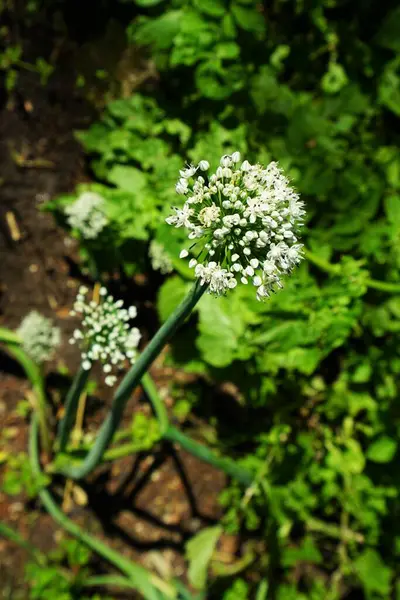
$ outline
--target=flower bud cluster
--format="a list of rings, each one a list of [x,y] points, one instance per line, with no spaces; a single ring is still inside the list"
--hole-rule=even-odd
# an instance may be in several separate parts
[[[149,255],[151,262],[152,268],[159,271],[163,274],[167,274],[173,271],[173,265],[171,260],[169,256],[166,252],[163,244],[155,240],[152,240],[149,247]]]
[[[104,210],[105,206],[105,201],[103,197],[96,193],[92,192],[85,192],[73,203],[65,208],[65,212],[68,224],[73,228],[77,229],[85,239],[95,239],[108,223]]]
[[[89,290],[81,285],[71,315],[83,315],[81,329],[76,329],[70,341],[71,344],[78,343],[82,350],[82,366],[85,370],[89,370],[95,361],[100,361],[105,375],[105,383],[109,386],[113,386],[116,381],[116,376],[112,371],[123,366],[127,358],[132,365],[137,359],[137,349],[141,336],[138,328],[131,328],[128,322],[137,316],[136,307],[122,308],[123,304],[122,300],[115,301],[104,287],[100,288],[100,294],[99,301],[87,301],[86,297]]]
[[[53,357],[55,349],[60,345],[61,339],[61,333],[59,328],[54,326],[51,320],[43,316],[36,311],[31,311],[23,320],[17,330],[17,334],[21,338],[23,350],[37,363],[41,364]]]
[[[282,287],[281,277],[291,271],[302,259],[302,244],[298,243],[296,232],[302,221],[305,213],[303,204],[276,162],[272,162],[265,168],[258,164],[252,165],[246,160],[242,163],[239,151],[221,158],[220,165],[214,174],[208,176],[209,163],[203,159],[197,166],[191,165],[180,171],[180,178],[176,186],[177,193],[185,196],[186,200],[181,208],[174,208],[174,214],[166,219],[167,224],[186,228],[191,245],[189,249],[182,249],[181,258],[191,255],[189,266],[195,269],[196,277],[209,286],[209,292],[219,297],[237,285],[238,281],[245,285],[251,282],[257,289],[257,299],[261,300],[269,296],[276,287]]]

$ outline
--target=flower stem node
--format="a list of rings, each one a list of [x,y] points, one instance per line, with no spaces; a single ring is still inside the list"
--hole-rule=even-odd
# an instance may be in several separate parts
[[[137,316],[136,307],[132,306],[127,309],[123,308],[123,302],[114,300],[104,287],[101,287],[98,302],[85,300],[89,289],[81,287],[78,292],[72,313],[82,315],[81,329],[76,329],[70,341],[71,344],[78,343],[82,351],[82,369],[90,370],[94,362],[99,361],[103,366],[103,370],[106,375],[105,380],[106,385],[113,386],[116,381],[116,375],[111,373],[113,369],[117,369],[123,366],[126,359],[133,365],[137,357],[137,349],[141,336],[138,328],[130,328],[129,321]]]
[[[302,259],[302,244],[298,242],[297,232],[302,224],[305,212],[303,203],[276,162],[272,162],[266,167],[241,160],[240,152],[235,152],[231,155],[224,155],[215,173],[204,177],[195,174],[199,171],[208,171],[210,164],[203,159],[198,166],[192,165],[179,172],[181,176],[176,187],[178,193],[187,197],[182,207],[174,208],[174,214],[166,218],[166,222],[176,227],[185,227],[188,231],[188,238],[193,241],[189,253],[186,249],[181,251],[180,258],[190,257],[189,266],[195,269],[195,275],[203,284],[207,284],[209,293],[219,296],[234,288],[240,280],[246,286],[249,277],[257,290],[256,295],[258,300],[266,299],[276,288],[282,287],[281,277],[289,273]]]

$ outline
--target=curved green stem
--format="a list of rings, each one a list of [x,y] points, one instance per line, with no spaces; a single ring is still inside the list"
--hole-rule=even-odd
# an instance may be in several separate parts
[[[254,478],[252,473],[241,467],[234,461],[228,458],[218,456],[206,446],[197,442],[174,427],[170,425],[166,408],[150,375],[146,373],[142,380],[142,384],[146,394],[150,401],[160,426],[160,431],[163,438],[172,442],[177,443],[187,451],[201,460],[221,470],[238,481],[246,485],[250,485]]]
[[[23,349],[21,345],[22,341],[18,334],[11,330],[0,327],[0,342],[5,344],[9,352],[20,364],[23,368],[32,386],[35,397],[37,403],[35,407],[38,413],[40,426],[40,433],[43,447],[46,452],[50,452],[50,439],[47,420],[47,400],[44,379],[41,367],[34,362]]]
[[[181,432],[173,426],[169,426],[164,434],[164,438],[170,441],[178,444],[187,451],[201,460],[223,471],[228,475],[247,486],[253,482],[254,478],[252,473],[239,465],[231,459],[224,457],[217,456],[214,452],[204,445],[195,441]]]
[[[21,344],[21,340],[19,336],[13,331],[6,328],[0,327],[0,342],[7,344],[14,344],[19,345]]]
[[[15,344],[8,344],[7,347],[11,355],[20,363],[32,385],[36,403],[35,409],[38,415],[40,426],[40,434],[43,448],[46,452],[50,452],[51,446],[48,425],[48,407],[46,394],[44,380],[41,368],[33,361],[19,345]]]
[[[0,521],[0,536],[5,537],[25,550],[26,550],[37,563],[42,566],[46,565],[47,559],[45,555],[41,553],[39,549],[31,544],[31,543],[24,538],[16,531],[4,523]]]
[[[367,286],[372,289],[389,293],[400,294],[400,284],[375,280],[370,278],[369,277],[366,281]]]
[[[90,371],[88,370],[84,370],[81,365],[75,376],[66,398],[65,407],[65,414],[59,424],[58,432],[59,444],[59,451],[64,451],[67,445],[71,431],[75,421],[79,399],[86,385]]]
[[[77,524],[70,520],[61,510],[47,489],[40,489],[39,496],[45,508],[52,517],[61,527],[119,570],[122,573],[134,584],[135,588],[141,592],[146,600],[160,600],[160,595],[158,590],[160,590],[170,598],[176,597],[176,593],[173,587],[165,582],[155,575],[151,574],[144,568],[130,561],[98,539],[80,528]],[[29,455],[31,467],[33,474],[38,477],[41,475],[41,470],[39,457],[38,438],[38,425],[37,416],[35,413],[32,419],[29,440]]]
[[[156,386],[153,381],[149,373],[147,373],[142,377],[141,383],[146,394],[150,401],[152,406],[159,425],[161,436],[162,434],[163,437],[169,426],[169,420],[167,411],[164,403],[160,396]]]
[[[83,583],[84,588],[85,587],[110,586],[116,587],[124,589],[136,589],[136,587],[130,580],[120,576],[106,575],[100,575],[98,576],[92,576],[87,578]]]
[[[83,463],[78,467],[66,467],[61,471],[68,477],[74,479],[80,479],[87,476],[101,461],[104,453],[108,447],[119,424],[127,401],[147,370],[169,340],[179,327],[190,314],[206,289],[206,285],[202,286],[198,280],[183,301],[164,323],[142,353],[137,361],[128,372],[122,381],[115,394],[111,409],[100,430],[96,440]]]
[[[322,270],[326,272],[334,275],[339,274],[341,269],[339,265],[330,263],[324,259],[313,253],[309,250],[304,248],[303,251],[304,257],[310,262]]]
[[[307,260],[322,270],[333,275],[338,275],[341,271],[341,266],[338,264],[332,264],[318,256],[309,250],[304,249],[304,255]],[[400,294],[400,284],[396,283],[381,281],[370,278],[368,278],[365,283],[369,288],[389,293]]]

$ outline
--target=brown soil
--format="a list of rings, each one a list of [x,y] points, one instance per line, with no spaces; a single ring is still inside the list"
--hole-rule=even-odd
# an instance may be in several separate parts
[[[21,79],[14,105],[3,108],[0,114],[0,256],[0,326],[14,328],[32,308],[55,319],[63,334],[62,359],[50,365],[48,379],[53,398],[57,397],[57,372],[62,363],[72,372],[77,367],[77,357],[66,341],[75,326],[69,312],[80,278],[78,270],[74,271],[75,251],[65,233],[56,226],[51,216],[40,211],[41,203],[58,194],[71,191],[78,182],[85,180],[85,157],[73,134],[74,130],[87,127],[94,117],[94,111],[77,93],[69,82],[55,79],[44,89],[26,73]],[[220,515],[217,498],[226,481],[222,474],[176,448],[163,444],[147,455],[134,456],[115,462],[111,467],[102,467],[82,486],[86,493],[73,495],[69,510],[70,516],[114,547],[162,575],[184,576],[183,546],[189,536],[203,526],[214,522]],[[0,356],[0,430],[7,433],[0,448],[3,458],[27,450],[28,421],[15,414],[15,408],[29,390],[29,385],[17,364],[3,352]],[[10,525],[45,552],[55,547],[61,532],[36,501],[28,501],[24,495],[11,497],[0,491],[0,520]],[[22,581],[27,554],[9,541],[0,538],[0,598],[26,598]],[[104,414],[107,398],[99,388],[98,398],[90,399],[85,429],[94,431]],[[128,423],[133,410],[149,410],[139,392],[130,401],[125,415]],[[147,307],[147,315],[153,315],[152,329],[156,326],[153,308],[143,287],[141,293],[142,304]],[[154,372],[156,380],[168,383],[171,374],[159,365]],[[64,490],[59,486],[54,491],[61,496]]]

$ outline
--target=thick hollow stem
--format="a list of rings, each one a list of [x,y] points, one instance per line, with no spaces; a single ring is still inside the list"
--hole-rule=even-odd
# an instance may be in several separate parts
[[[81,466],[75,467],[65,467],[62,471],[66,476],[77,480],[87,476],[100,462],[113,437],[119,425],[127,400],[155,359],[169,340],[184,321],[188,317],[206,289],[206,286],[201,286],[199,282],[196,283],[182,302],[161,327],[148,345],[144,350],[137,361],[128,372],[118,388],[114,397],[111,409],[102,426],[97,437],[96,441]]]
[[[142,380],[142,384],[146,394],[151,402],[153,409],[159,423],[161,435],[165,439],[178,444],[188,452],[205,462],[216,467],[243,484],[250,485],[253,480],[253,475],[248,471],[240,466],[234,461],[228,458],[218,456],[214,452],[204,445],[197,442],[174,427],[170,425],[166,408],[150,375],[146,373]]]
[[[164,403],[160,396],[156,386],[148,372],[142,377],[141,383],[146,394],[150,401],[159,425],[162,437],[167,430],[169,426],[169,420],[166,408]]]
[[[81,365],[74,379],[67,395],[65,406],[65,414],[60,422],[58,430],[59,446],[59,451],[64,451],[67,445],[69,439],[70,433],[75,421],[79,400],[80,397],[86,385],[90,371],[83,369]]]
[[[228,475],[247,486],[251,484],[254,478],[253,474],[246,469],[240,466],[234,461],[228,458],[218,456],[206,446],[195,441],[181,432],[173,426],[169,426],[164,434],[164,438],[170,441],[178,444],[189,453],[203,461],[223,471]]]
[[[50,438],[48,424],[48,406],[43,375],[41,367],[36,364],[24,351],[21,346],[14,344],[10,344],[7,346],[11,355],[20,363],[32,385],[34,395],[35,409],[38,415],[40,427],[40,435],[43,448],[46,452],[50,452]]]
[[[160,597],[158,591],[160,590],[170,598],[176,597],[176,593],[173,587],[148,571],[144,568],[130,561],[95,537],[81,529],[77,524],[72,521],[62,512],[57,504],[48,490],[43,489],[39,491],[39,496],[45,508],[52,517],[61,527],[119,570],[122,573],[127,576],[137,590],[139,590],[146,600],[159,600]],[[34,414],[32,420],[29,441],[29,457],[33,474],[38,477],[41,475],[41,471],[39,458],[38,437],[38,424],[37,415]]]

